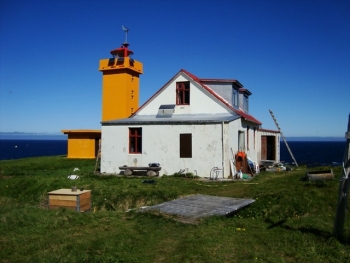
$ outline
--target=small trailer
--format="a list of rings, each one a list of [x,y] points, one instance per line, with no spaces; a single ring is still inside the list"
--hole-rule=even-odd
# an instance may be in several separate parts
[[[124,171],[124,175],[129,176],[133,174],[135,172],[146,172],[147,174],[147,176],[159,176],[159,172],[161,169],[161,167],[159,166],[154,165],[150,164],[151,165],[147,167],[129,166],[124,165],[119,167],[120,170]]]

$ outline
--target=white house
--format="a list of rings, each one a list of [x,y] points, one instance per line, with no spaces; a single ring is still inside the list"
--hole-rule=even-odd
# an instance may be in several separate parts
[[[264,159],[279,161],[280,152],[279,135],[278,131],[260,129],[262,123],[249,114],[249,97],[252,93],[244,87],[239,81],[231,79],[201,79],[184,70],[181,70],[147,101],[129,118],[106,121],[102,121],[101,168],[101,173],[112,174],[120,174],[119,166],[146,166],[150,163],[159,163],[161,167],[160,174],[171,175],[181,170],[202,177],[209,177],[213,167],[223,167],[223,172],[219,175],[227,178],[231,173],[230,160],[235,160],[238,152],[244,152],[248,158],[257,163]],[[245,167],[243,163],[236,162],[237,168]]]

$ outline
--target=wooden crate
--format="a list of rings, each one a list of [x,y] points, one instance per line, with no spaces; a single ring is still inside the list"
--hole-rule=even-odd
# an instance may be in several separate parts
[[[318,171],[307,171],[306,174],[306,178],[310,181],[321,181],[332,180],[334,179],[334,175],[332,169],[328,170]]]
[[[73,191],[70,189],[60,189],[48,193],[49,209],[56,209],[60,207],[64,207],[75,210],[78,212],[83,212],[91,209],[91,190],[85,190],[81,191],[78,189],[77,191]]]

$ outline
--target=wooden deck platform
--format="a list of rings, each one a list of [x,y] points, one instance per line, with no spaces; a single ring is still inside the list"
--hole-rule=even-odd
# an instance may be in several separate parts
[[[181,222],[182,221],[189,221],[189,222],[197,220],[201,218],[216,215],[223,216],[227,216],[246,206],[256,201],[253,199],[231,198],[227,197],[223,197],[204,195],[198,194],[181,198],[171,201],[148,207],[143,208],[142,211],[154,211],[182,218]]]

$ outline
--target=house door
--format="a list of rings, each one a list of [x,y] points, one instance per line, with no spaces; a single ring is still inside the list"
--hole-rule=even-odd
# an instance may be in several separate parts
[[[264,160],[275,160],[276,152],[276,147],[275,136],[261,136],[261,159]]]

